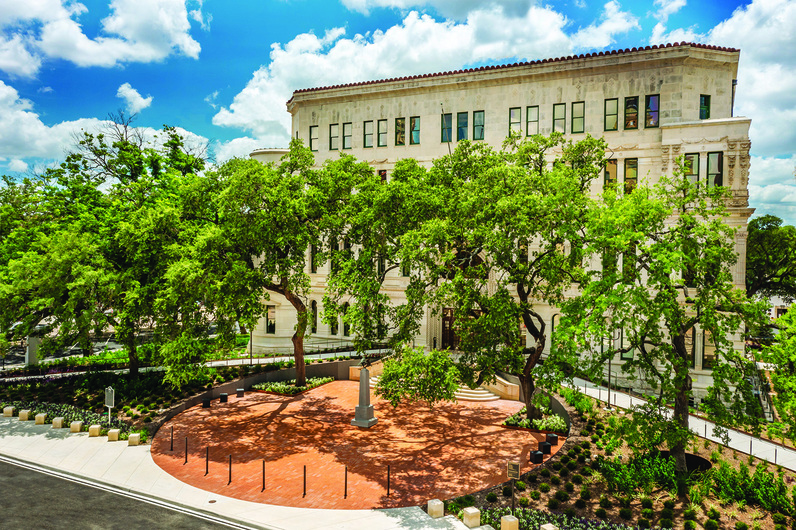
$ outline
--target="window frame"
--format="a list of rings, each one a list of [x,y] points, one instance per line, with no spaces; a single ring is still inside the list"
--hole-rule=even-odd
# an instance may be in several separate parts
[[[618,160],[611,158],[606,161],[603,174],[604,174],[604,178],[603,189],[607,189],[611,184],[615,188],[618,183]],[[613,178],[610,178],[609,166],[613,166]]]
[[[683,155],[683,169],[684,171],[683,176],[689,178],[692,182],[698,186],[700,182],[699,172],[700,170],[700,153],[687,153]],[[695,163],[688,164],[689,159],[695,160]]]
[[[561,132],[562,134],[566,134],[566,103],[560,103],[556,104],[553,104],[552,125],[552,132]],[[563,115],[559,117],[556,116],[558,110],[563,111]],[[561,127],[561,131],[557,130],[557,123]]]
[[[265,334],[272,335],[276,334],[276,305],[266,305],[265,326]]]
[[[604,100],[604,131],[618,131],[619,116],[618,105],[618,98],[608,98]],[[608,119],[612,115],[615,119],[615,123],[613,128],[609,128]],[[615,104],[615,108],[613,113],[609,113],[608,105],[610,101]]]
[[[639,96],[629,96],[625,97],[624,112],[624,125],[623,130],[637,130],[639,127],[638,119],[639,111]],[[633,115],[635,113],[635,121],[634,125],[628,125],[629,117]],[[635,112],[628,110],[632,108],[630,105],[631,102],[635,102]]]
[[[406,146],[406,117],[400,117],[395,119],[395,146]]]
[[[411,116],[409,124],[409,135],[410,145],[418,145],[421,143],[420,136],[420,116]]]
[[[708,187],[724,186],[723,185],[723,151],[707,152],[707,162],[706,179]],[[712,159],[713,155],[718,155],[717,159],[718,171],[710,171],[717,168],[712,168]],[[716,184],[717,177],[720,182]]]
[[[339,123],[329,124],[329,150],[339,150],[340,144],[340,128]]]
[[[469,116],[469,112],[457,112],[457,141],[468,140]],[[462,117],[464,118],[463,123],[462,122]]]
[[[580,101],[576,102],[572,102],[571,105],[570,132],[573,134],[579,134],[585,132],[585,101]],[[580,118],[580,130],[576,129],[576,120]],[[578,105],[580,109],[580,116],[576,116],[576,109]]]
[[[388,130],[387,119],[381,119],[377,121],[377,132],[376,130],[377,138],[377,147],[387,147],[387,136]],[[383,124],[383,130],[381,129]]]
[[[654,94],[650,95],[645,95],[645,128],[658,128],[660,123],[659,121],[660,111],[660,94]],[[655,98],[656,104],[656,110],[650,110],[650,103],[652,100],[652,98]],[[650,125],[650,117],[654,112],[654,124]]]
[[[509,127],[508,131],[510,135],[513,130],[515,130],[521,133],[522,129],[522,112],[521,107],[513,107],[509,109]],[[516,116],[512,115],[516,112]]]
[[[309,128],[309,147],[312,152],[318,152],[319,134],[319,125],[310,125]]]
[[[526,106],[526,136],[530,136],[534,135],[539,134],[539,105]],[[535,110],[533,111],[535,119],[531,119],[531,109]],[[531,132],[532,128],[535,130],[535,132]],[[536,125],[532,127],[532,123]]]
[[[345,150],[352,149],[353,126],[353,122],[344,122],[342,129],[342,149]]]
[[[483,141],[485,137],[485,113],[484,109],[479,111],[473,111],[473,133],[472,137],[473,141]],[[478,120],[480,116],[480,123],[479,125]]]
[[[706,119],[710,119],[711,103],[711,96],[706,94],[700,94],[699,99],[699,119],[702,120]]]
[[[628,195],[634,191],[638,185],[638,158],[624,158],[623,190],[625,195]],[[635,175],[632,179],[628,177],[629,169],[633,169],[635,171]],[[628,184],[631,180],[633,182],[632,189],[628,190]],[[631,168],[634,163],[635,167]]]
[[[703,339],[702,344],[701,367],[702,370],[708,370],[712,371],[715,367],[718,358],[716,345],[709,331],[703,329],[702,337]],[[708,340],[712,343],[713,354],[710,360],[708,360],[706,354],[707,350]]]
[[[452,113],[442,113],[441,116],[441,143],[450,143],[452,139],[453,126]],[[447,134],[447,140],[446,137],[446,132]]]
[[[373,143],[374,137],[374,124],[373,120],[363,121],[363,148],[371,148],[375,145]],[[370,131],[367,130],[370,129]]]
[[[318,325],[318,305],[316,300],[311,300],[310,309],[311,316],[310,321],[310,330],[312,334],[317,333]]]

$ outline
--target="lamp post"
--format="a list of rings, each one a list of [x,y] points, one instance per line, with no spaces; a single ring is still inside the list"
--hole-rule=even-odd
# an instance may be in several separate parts
[[[609,355],[608,362],[608,394],[607,405],[604,410],[610,411],[613,410],[611,406],[611,366],[614,349],[616,343],[621,336],[621,331],[616,329],[612,333],[612,342],[610,350],[611,354]]]

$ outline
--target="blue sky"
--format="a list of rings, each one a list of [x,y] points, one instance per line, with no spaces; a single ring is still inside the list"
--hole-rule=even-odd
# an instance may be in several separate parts
[[[256,1],[204,0],[1,0],[0,7],[0,173],[11,174],[37,171],[60,160],[73,144],[75,131],[98,129],[109,113],[120,109],[136,114],[135,125],[155,130],[166,124],[180,128],[193,141],[206,143],[217,161],[248,154],[255,147],[286,146],[290,121],[284,105],[294,89],[325,85],[670,42],[695,41],[742,49],[735,114],[753,118],[750,202],[759,214],[772,213],[796,225],[796,30],[796,0],[657,0],[644,2],[624,0],[576,0],[543,2],[531,0],[262,0]]]

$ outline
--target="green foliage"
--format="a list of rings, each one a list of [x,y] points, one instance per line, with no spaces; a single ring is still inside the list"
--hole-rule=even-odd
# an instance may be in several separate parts
[[[507,497],[512,495],[512,486],[509,484],[503,486],[502,491],[503,496]]]
[[[525,507],[529,506],[530,503],[528,498],[526,497],[520,497],[518,501],[519,506],[521,507]]]
[[[751,474],[748,466],[741,464],[738,470],[733,469],[726,462],[722,462],[711,470],[712,490],[719,499],[726,502],[732,502],[743,501],[750,505],[757,505],[770,512],[779,512],[790,515],[794,513],[792,501],[789,496],[789,492],[782,476],[766,471],[764,466],[759,464]]]
[[[565,420],[561,416],[555,415],[551,415],[544,418],[532,420],[533,425],[536,429],[555,432],[558,433],[567,433],[567,428]]]
[[[650,520],[645,518],[640,518],[637,520],[637,524],[638,528],[642,529],[646,529],[650,528]]]
[[[497,494],[494,492],[488,492],[486,496],[486,500],[489,502],[495,502],[497,499]]]
[[[708,519],[704,524],[703,526],[705,530],[718,530],[719,526],[718,522],[716,520],[712,519]]]
[[[541,496],[540,491],[535,490],[530,492],[530,495],[533,500],[539,500]]]
[[[459,374],[450,356],[447,351],[433,350],[427,353],[419,347],[414,349],[406,348],[396,355],[385,360],[382,374],[375,390],[376,394],[396,406],[402,401],[421,400],[431,404],[441,401],[454,401],[454,394],[458,386]]]
[[[517,480],[515,483],[515,486],[518,491],[524,491],[526,488],[527,487],[525,482],[521,480]]]
[[[558,490],[555,494],[555,498],[561,502],[565,502],[569,500],[569,495],[566,491],[562,490]]]
[[[744,522],[740,521],[736,521],[735,526],[735,530],[748,530],[748,524]]]
[[[317,387],[330,382],[334,381],[334,377],[326,377],[322,378],[309,378],[306,385],[298,386],[296,384],[296,380],[256,384],[252,386],[253,389],[266,391],[289,396],[297,394]]]
[[[685,520],[683,524],[683,529],[686,530],[696,530],[697,526],[697,523],[693,520]]]
[[[560,502],[557,498],[553,497],[552,497],[548,500],[547,504],[547,508],[551,510],[555,510],[559,508],[560,504]]]
[[[632,510],[629,508],[621,508],[619,511],[619,515],[621,519],[627,520],[631,519],[632,515]]]
[[[599,469],[611,490],[624,492],[629,494],[649,486],[655,484],[667,489],[674,489],[677,485],[674,461],[672,457],[665,459],[658,455],[652,456],[646,455],[632,458],[626,462],[617,458],[599,460]]]
[[[607,513],[605,509],[603,508],[598,508],[595,512],[595,516],[601,519],[606,519],[607,517]]]
[[[543,493],[547,493],[549,492],[551,488],[550,484],[544,482],[539,485],[539,490]]]

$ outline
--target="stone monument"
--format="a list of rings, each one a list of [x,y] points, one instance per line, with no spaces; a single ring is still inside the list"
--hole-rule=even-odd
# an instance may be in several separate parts
[[[360,373],[359,400],[359,404],[355,409],[355,417],[350,424],[360,427],[369,428],[377,423],[377,418],[374,418],[373,407],[370,403],[370,381],[369,370],[363,367]]]
[[[41,342],[41,337],[37,336],[27,336],[27,346],[25,356],[25,361],[26,365],[38,365],[38,352]]]

